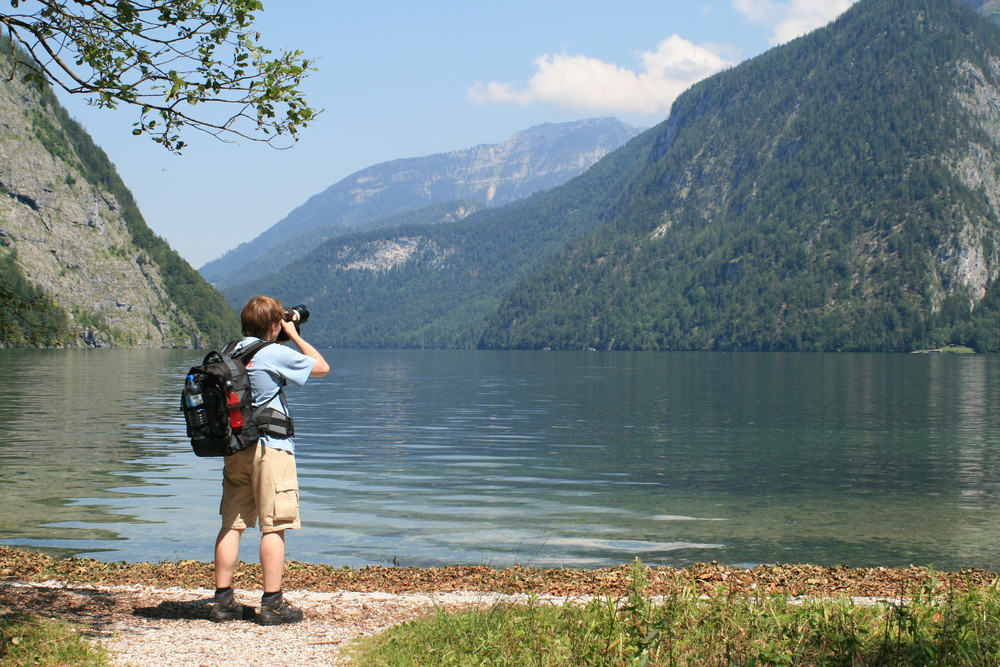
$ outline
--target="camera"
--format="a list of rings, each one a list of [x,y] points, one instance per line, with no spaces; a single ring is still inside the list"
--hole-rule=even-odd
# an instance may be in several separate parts
[[[284,308],[284,313],[283,317],[284,321],[293,321],[297,332],[301,332],[301,325],[309,319],[310,313],[307,307],[303,304],[299,304],[290,308]],[[283,342],[288,340],[288,336],[281,330],[276,341]],[[298,317],[296,319],[296,313]]]

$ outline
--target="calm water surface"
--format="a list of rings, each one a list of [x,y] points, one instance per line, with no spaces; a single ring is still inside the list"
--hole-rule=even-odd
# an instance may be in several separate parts
[[[784,561],[871,566],[931,565],[941,568],[1000,567],[1000,418],[990,408],[1000,392],[1000,356],[379,351],[328,351],[333,373],[287,392],[297,421],[304,529],[288,534],[290,559],[353,566],[398,562],[403,565],[467,564],[558,566],[598,566],[625,563],[638,556],[646,563],[681,566],[710,559],[735,566]],[[222,462],[191,455],[177,406],[182,377],[203,354],[189,351],[4,350],[0,352],[0,497],[8,511],[0,513],[0,543],[109,560],[212,559]],[[256,558],[255,540],[246,544],[246,558]]]

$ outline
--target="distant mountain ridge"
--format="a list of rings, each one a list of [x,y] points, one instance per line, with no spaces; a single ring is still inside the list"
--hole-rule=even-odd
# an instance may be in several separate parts
[[[252,294],[267,293],[288,302],[310,303],[309,341],[325,347],[419,348],[474,348],[490,314],[518,280],[546,266],[568,241],[592,230],[612,215],[617,203],[607,195],[623,192],[633,169],[649,151],[655,136],[650,130],[598,162],[584,174],[561,186],[497,208],[487,208],[451,224],[410,224],[347,234],[324,242],[277,273],[222,290],[231,304],[241,304]]]
[[[313,248],[318,242],[341,234],[399,223],[396,217],[430,206],[456,202],[447,213],[437,208],[425,213],[424,223],[447,222],[481,208],[502,205],[569,181],[641,131],[613,118],[598,118],[558,124],[548,123],[519,132],[501,144],[484,144],[467,149],[421,157],[401,159],[374,165],[350,175],[310,199],[252,241],[243,244],[199,269],[203,277],[222,287],[262,275],[300,256],[304,248]],[[260,266],[251,265],[261,258]]]

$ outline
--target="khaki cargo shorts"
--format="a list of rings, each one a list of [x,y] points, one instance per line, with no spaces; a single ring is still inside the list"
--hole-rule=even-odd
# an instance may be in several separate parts
[[[261,532],[265,533],[300,528],[298,483],[294,456],[289,452],[259,444],[225,458],[222,501],[220,505],[223,527],[239,530],[256,526],[259,517]]]

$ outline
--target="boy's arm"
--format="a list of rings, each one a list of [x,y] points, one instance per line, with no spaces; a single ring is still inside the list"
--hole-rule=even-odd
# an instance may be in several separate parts
[[[327,374],[330,369],[329,365],[321,354],[310,344],[303,339],[295,327],[294,322],[290,321],[281,321],[281,327],[290,340],[298,349],[301,353],[313,359],[315,363],[310,373],[310,377],[321,377]]]

